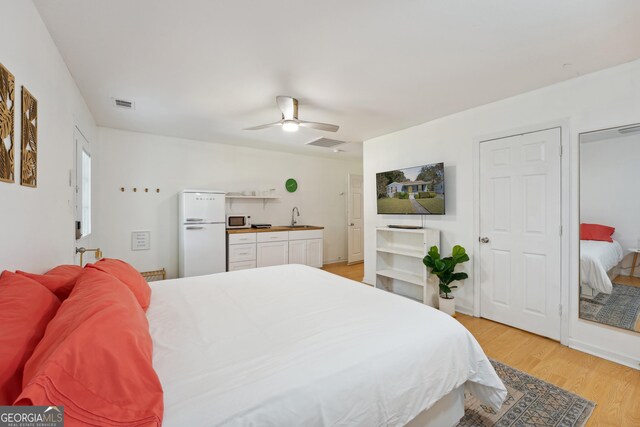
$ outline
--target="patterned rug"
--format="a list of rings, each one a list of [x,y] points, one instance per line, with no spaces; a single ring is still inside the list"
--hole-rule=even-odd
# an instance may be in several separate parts
[[[494,360],[490,360],[492,364],[508,390],[508,396],[501,409],[497,412],[482,404],[475,398],[467,394],[465,398],[465,415],[457,426],[462,427],[516,426],[549,427],[583,427],[594,409],[595,404],[577,395]]]
[[[608,294],[600,293],[593,298],[580,297],[580,318],[633,331],[640,331],[640,287],[628,286],[614,283],[612,293]]]

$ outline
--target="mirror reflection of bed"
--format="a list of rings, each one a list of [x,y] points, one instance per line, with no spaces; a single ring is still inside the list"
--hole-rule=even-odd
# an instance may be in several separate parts
[[[639,264],[640,237],[640,125],[630,125],[585,133],[580,136],[580,318],[640,333],[640,268]]]

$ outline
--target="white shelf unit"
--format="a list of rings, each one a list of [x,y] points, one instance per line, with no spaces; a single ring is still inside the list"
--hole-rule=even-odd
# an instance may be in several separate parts
[[[431,306],[436,306],[437,300],[437,278],[431,277],[423,263],[423,259],[433,245],[440,249],[440,234],[438,230],[430,229],[401,229],[385,227],[379,227],[376,231],[376,287],[401,295]]]
[[[238,199],[247,200],[262,200],[263,202],[263,209],[266,205],[267,200],[275,200],[281,198],[278,196],[259,196],[231,195],[226,195],[225,197],[229,200],[230,204],[230,208],[232,207],[233,203],[233,201]]]

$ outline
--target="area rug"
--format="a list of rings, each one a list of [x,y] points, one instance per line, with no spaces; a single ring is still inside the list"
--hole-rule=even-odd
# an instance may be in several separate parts
[[[585,425],[595,406],[594,403],[568,391],[496,361],[491,359],[492,364],[508,390],[508,396],[501,409],[497,412],[482,404],[474,397],[466,393],[465,398],[465,415],[457,427],[523,426],[542,427],[581,427]]]
[[[610,294],[599,293],[593,298],[580,297],[580,318],[633,331],[640,331],[640,287],[630,286],[614,283],[612,293]]]

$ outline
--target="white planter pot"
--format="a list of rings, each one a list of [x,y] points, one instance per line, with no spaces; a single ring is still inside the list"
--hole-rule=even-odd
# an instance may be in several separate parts
[[[443,312],[452,316],[455,315],[455,298],[447,299],[444,298],[440,296],[439,299],[439,310]]]

